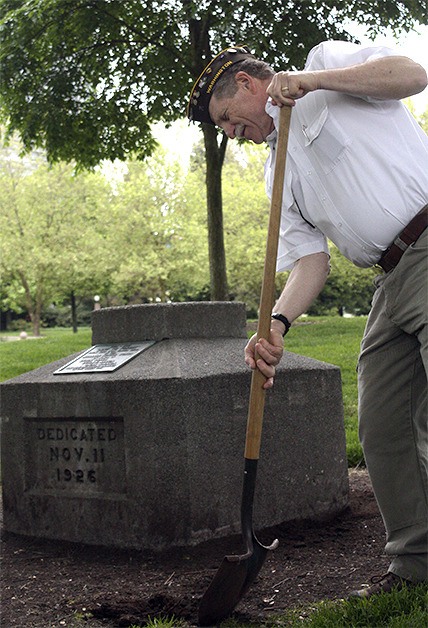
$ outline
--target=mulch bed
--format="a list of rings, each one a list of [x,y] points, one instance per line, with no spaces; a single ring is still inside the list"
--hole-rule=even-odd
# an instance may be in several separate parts
[[[197,612],[200,599],[225,555],[242,552],[239,536],[211,541],[189,548],[178,548],[160,553],[87,546],[28,538],[2,532],[2,625],[6,628],[114,627],[144,624],[148,617],[171,615],[186,621],[189,626],[197,626]],[[369,580],[371,576],[385,572],[389,562],[383,552],[385,533],[366,470],[350,471],[350,507],[333,520],[325,522],[305,522],[284,524],[257,534],[261,542],[269,544],[277,537],[281,544],[268,558],[258,578],[234,612],[234,616],[244,623],[257,622],[288,609],[326,599],[340,598]]]

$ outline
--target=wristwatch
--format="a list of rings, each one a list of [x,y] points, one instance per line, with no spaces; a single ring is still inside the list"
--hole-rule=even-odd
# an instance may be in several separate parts
[[[284,336],[287,334],[291,326],[291,324],[287,318],[283,315],[279,313],[272,313],[271,318],[277,320],[278,320],[284,324],[285,328],[283,335]]]

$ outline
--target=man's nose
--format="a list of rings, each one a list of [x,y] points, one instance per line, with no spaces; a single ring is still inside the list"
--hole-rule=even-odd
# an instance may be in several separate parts
[[[229,138],[229,139],[233,139],[236,137],[235,126],[235,125],[226,123],[226,124],[223,125],[223,129],[226,134]]]

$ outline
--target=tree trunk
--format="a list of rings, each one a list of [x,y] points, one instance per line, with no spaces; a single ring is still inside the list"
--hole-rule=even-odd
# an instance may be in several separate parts
[[[42,310],[43,306],[44,296],[43,281],[40,286],[39,284],[36,289],[34,309],[32,321],[33,326],[33,330],[34,336],[38,337],[40,336],[41,318]]]
[[[36,290],[35,304],[33,301],[29,284],[23,272],[18,271],[18,275],[21,281],[24,288],[26,305],[27,311],[31,321],[33,332],[34,337],[40,337],[40,327],[41,305],[41,301],[42,289],[40,288]]]
[[[71,311],[72,327],[73,333],[77,333],[78,332],[77,321],[77,311],[76,298],[74,292],[71,292],[70,298],[71,304]]]
[[[227,280],[225,248],[224,243],[222,197],[222,169],[227,143],[227,136],[223,133],[220,145],[218,141],[219,135],[217,130],[214,126],[207,124],[202,125],[205,146],[206,164],[206,183],[207,201],[209,254],[211,297],[211,301],[225,301],[229,299]]]
[[[211,297],[211,301],[224,301],[229,299],[226,269],[226,262],[223,231],[222,185],[221,179],[222,169],[228,139],[224,132],[221,137],[218,131],[213,125],[202,123],[202,129],[204,137],[206,168],[206,188],[207,202],[209,258]],[[192,62],[192,73],[195,78],[200,75],[208,60],[213,57],[210,44],[210,30],[213,18],[211,10],[200,17],[195,17],[195,3],[190,0],[183,0],[183,7],[189,27],[190,43]]]

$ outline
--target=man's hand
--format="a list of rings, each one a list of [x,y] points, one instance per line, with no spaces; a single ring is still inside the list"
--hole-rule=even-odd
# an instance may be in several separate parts
[[[275,374],[275,368],[280,362],[283,352],[284,339],[281,332],[276,329],[272,326],[270,333],[269,341],[262,338],[258,343],[256,334],[250,339],[245,348],[245,363],[253,369],[258,368],[267,379],[263,387],[267,389],[272,387]]]
[[[279,71],[273,78],[267,89],[267,93],[272,99],[272,103],[279,106],[287,105],[292,107],[295,103],[295,100],[303,97],[309,92],[313,91],[319,88],[317,72],[291,72]]]

